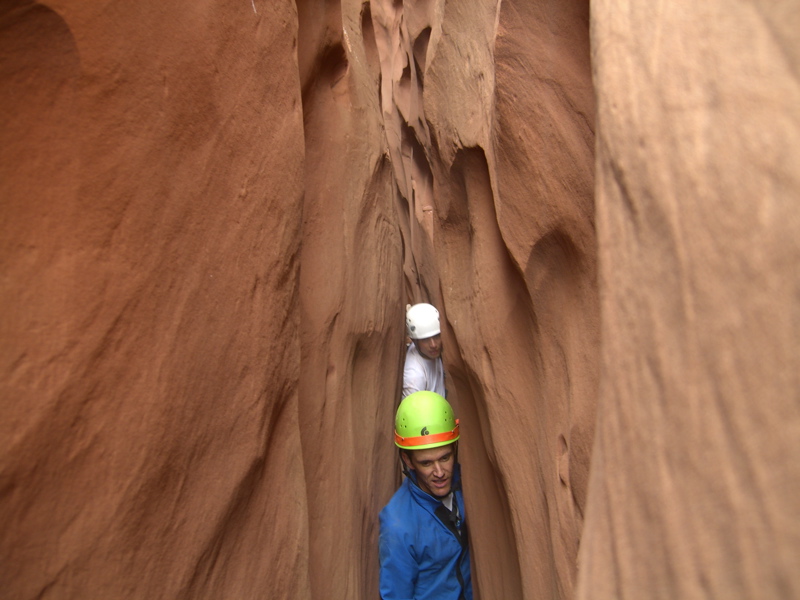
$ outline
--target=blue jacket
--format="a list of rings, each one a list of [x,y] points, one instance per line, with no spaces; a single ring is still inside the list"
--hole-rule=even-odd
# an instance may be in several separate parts
[[[435,515],[436,509],[442,506],[442,502],[421,490],[409,477],[405,479],[390,501],[380,513],[380,591],[382,600],[460,600],[462,590],[457,573],[457,564],[461,563],[461,575],[464,583],[463,600],[472,600],[469,551],[466,541],[465,514],[463,497],[459,483],[459,472],[457,468],[454,473],[455,496],[461,518],[460,529],[466,542],[463,547],[456,535]]]

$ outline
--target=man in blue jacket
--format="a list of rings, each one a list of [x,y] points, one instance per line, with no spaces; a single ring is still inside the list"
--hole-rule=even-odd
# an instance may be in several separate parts
[[[464,504],[456,453],[459,436],[459,425],[448,402],[435,392],[419,391],[404,398],[397,410],[395,428],[395,442],[399,449],[406,479],[380,514],[380,592],[382,600],[472,600],[471,573]]]

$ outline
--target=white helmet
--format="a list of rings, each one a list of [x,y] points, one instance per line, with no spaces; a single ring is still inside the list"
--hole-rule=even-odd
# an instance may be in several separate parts
[[[414,340],[426,339],[434,336],[440,334],[439,311],[433,306],[426,303],[421,303],[407,308],[406,319],[406,323],[409,335]]]

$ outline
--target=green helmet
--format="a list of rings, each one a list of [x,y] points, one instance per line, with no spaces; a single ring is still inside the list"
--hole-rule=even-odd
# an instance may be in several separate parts
[[[453,443],[459,439],[459,421],[455,419],[452,408],[445,398],[433,392],[427,391],[418,391],[404,398],[397,409],[395,425],[395,444],[400,448],[408,450],[419,450],[433,448]]]

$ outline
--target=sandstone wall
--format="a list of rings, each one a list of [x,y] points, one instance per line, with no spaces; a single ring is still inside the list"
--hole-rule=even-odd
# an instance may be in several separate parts
[[[471,512],[477,582],[483,598],[567,597],[571,595],[586,491],[597,385],[598,307],[592,190],[593,183],[594,105],[589,57],[589,16],[586,2],[519,2],[446,3],[437,46],[430,50],[424,77],[424,107],[431,127],[434,200],[432,240],[442,305],[448,322],[446,359],[455,404],[464,416],[465,487]]]
[[[304,173],[303,118],[296,54],[297,15],[291,2],[241,3],[240,10],[215,2],[4,2],[0,10],[1,129],[0,165],[2,293],[0,367],[2,386],[0,454],[0,587],[3,598],[216,598],[309,598],[307,506],[298,418],[299,344],[297,295]]]
[[[310,574],[312,598],[374,598],[378,587],[377,514],[397,484],[391,426],[397,391],[403,331],[403,238],[397,222],[397,202],[381,124],[378,90],[380,69],[369,6],[354,2],[304,2],[297,2],[299,21],[298,52],[303,98],[306,158],[299,305],[301,345],[299,391],[300,429],[308,499]]]
[[[593,55],[598,103],[597,227],[601,269],[602,371],[597,436],[580,558],[578,598],[791,598],[800,596],[800,578],[795,567],[800,559],[800,384],[797,367],[800,354],[800,100],[798,27],[800,16],[796,3],[700,3],[690,6],[636,6],[603,1],[592,3]]]
[[[0,433],[0,587],[8,598],[220,598],[363,599],[377,597],[377,513],[400,481],[391,436],[403,348],[403,306],[429,300],[442,310],[450,397],[459,414],[477,593],[480,598],[789,597],[798,596],[798,402],[799,210],[798,12],[790,2],[670,7],[570,0],[271,0],[96,3],[12,0],[0,7],[0,277]]]

